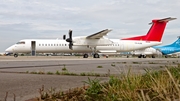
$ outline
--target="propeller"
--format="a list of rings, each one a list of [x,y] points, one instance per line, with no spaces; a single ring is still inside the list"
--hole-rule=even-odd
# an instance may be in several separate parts
[[[66,40],[66,35],[63,35],[63,40]]]
[[[69,30],[69,38],[66,39],[67,42],[69,42],[69,49],[73,50],[73,46],[72,48],[73,44],[72,35],[72,30]],[[64,36],[63,37],[64,39]]]

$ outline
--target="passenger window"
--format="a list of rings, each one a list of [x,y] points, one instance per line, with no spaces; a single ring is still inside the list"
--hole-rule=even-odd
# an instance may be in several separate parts
[[[38,45],[41,46],[41,44]]]
[[[23,41],[19,41],[21,42],[17,42],[16,44],[25,44],[25,42]]]

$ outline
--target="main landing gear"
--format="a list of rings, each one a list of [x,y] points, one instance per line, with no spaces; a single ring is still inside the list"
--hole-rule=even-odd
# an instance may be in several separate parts
[[[100,58],[99,54],[97,53],[96,52],[93,56],[93,58]]]
[[[146,55],[139,55],[138,58],[146,58]],[[155,58],[155,56],[153,55],[150,57]]]
[[[84,54],[83,57],[84,58],[88,58],[88,54]]]
[[[90,45],[86,46],[91,49],[93,53],[93,58],[100,58],[99,54],[97,53],[96,46],[88,46]],[[83,56],[83,58],[88,58],[88,54],[85,53]]]
[[[99,54],[98,53],[94,53],[96,54],[93,54],[93,58],[100,58]],[[83,57],[84,58],[88,58],[90,56],[88,54],[84,54]]]
[[[139,55],[138,58],[146,58],[146,55]]]

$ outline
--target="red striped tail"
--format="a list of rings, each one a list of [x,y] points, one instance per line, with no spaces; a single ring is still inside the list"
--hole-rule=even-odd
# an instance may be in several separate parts
[[[167,22],[173,20],[177,18],[173,18],[169,17],[167,18],[161,19],[157,19],[151,20],[153,21],[149,24],[153,24],[152,25],[150,29],[146,35],[139,36],[127,38],[120,39],[123,40],[136,40],[151,41],[159,41],[160,42],[162,38],[164,32]]]

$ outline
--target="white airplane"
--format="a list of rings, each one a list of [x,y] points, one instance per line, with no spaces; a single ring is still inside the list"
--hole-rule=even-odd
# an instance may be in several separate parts
[[[83,57],[88,59],[88,53],[92,53],[93,51],[93,57],[95,58],[99,58],[99,54],[97,53],[111,53],[124,52],[131,51],[139,49],[141,49],[153,46],[162,44],[161,39],[164,32],[164,30],[168,21],[176,19],[177,18],[173,18],[169,17],[169,18],[160,19],[156,19],[152,20],[152,26],[149,31],[146,35],[128,38],[120,39],[110,39],[106,37],[107,33],[111,31],[112,30],[106,29],[101,31],[94,34],[88,36],[72,37],[72,30],[69,30],[69,38],[67,38],[67,40],[65,35],[63,36],[63,40],[55,39],[27,39],[21,40],[17,43],[11,46],[4,51],[7,53],[13,53],[15,58],[16,57],[17,57],[19,52],[20,53],[30,53],[34,56],[37,53],[84,53]]]

